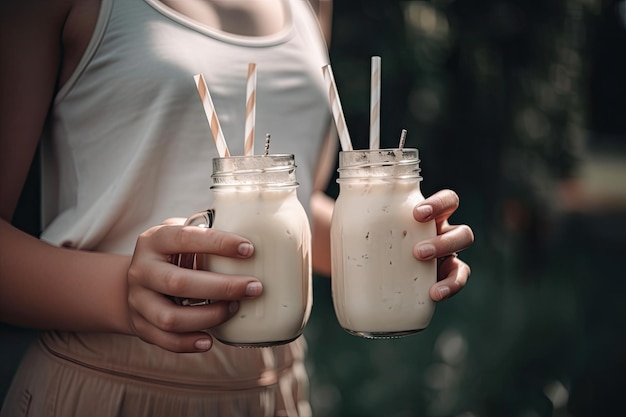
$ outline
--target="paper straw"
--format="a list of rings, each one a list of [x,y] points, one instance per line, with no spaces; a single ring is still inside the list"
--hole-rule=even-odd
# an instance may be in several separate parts
[[[370,100],[370,149],[380,149],[380,106],[381,84],[381,59],[378,55],[371,58],[371,77]]]
[[[264,153],[265,156],[269,155],[270,138],[270,134],[268,133],[267,132],[265,140]]]
[[[213,137],[220,157],[231,157],[221,128],[206,82],[202,74],[196,74],[194,77],[198,91],[209,125]]]
[[[244,156],[250,156],[254,154],[255,117],[256,109],[256,90],[257,78],[256,63],[249,63],[248,68],[247,80],[246,97],[245,133],[244,150]]]
[[[342,108],[333,74],[330,64],[327,64],[322,67],[324,77],[326,84],[328,97],[340,140],[341,146],[343,151],[349,151],[353,150],[352,144],[345,120]]]
[[[406,141],[407,131],[406,129],[402,129],[400,139],[399,145],[399,149],[402,150],[404,146]]]

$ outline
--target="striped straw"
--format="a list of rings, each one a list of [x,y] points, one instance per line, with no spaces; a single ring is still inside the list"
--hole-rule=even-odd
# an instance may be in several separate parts
[[[206,82],[202,74],[196,74],[194,77],[198,91],[209,125],[213,137],[220,157],[231,157],[221,128]]]
[[[380,149],[380,105],[381,83],[381,59],[378,55],[371,58],[371,78],[370,111],[370,149]]]
[[[341,104],[331,66],[328,64],[322,67],[323,74],[325,79],[328,97],[332,112],[335,121],[341,145],[343,151],[351,151],[353,149],[349,133],[347,127]]]
[[[254,142],[255,124],[256,102],[256,90],[257,78],[256,63],[249,63],[248,68],[246,95],[246,106],[245,129],[244,154],[246,156],[250,156],[254,154]]]

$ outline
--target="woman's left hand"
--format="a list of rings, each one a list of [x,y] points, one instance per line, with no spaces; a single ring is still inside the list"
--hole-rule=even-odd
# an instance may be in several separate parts
[[[427,222],[432,220],[436,221],[437,237],[419,242],[414,246],[413,253],[416,259],[423,260],[438,259],[438,282],[430,288],[430,297],[435,301],[441,301],[458,293],[466,284],[471,272],[470,266],[458,258],[457,253],[469,247],[474,241],[474,235],[470,227],[466,225],[450,225],[448,219],[456,210],[459,206],[459,197],[453,190],[441,190],[415,206],[413,213],[414,218],[419,222]]]

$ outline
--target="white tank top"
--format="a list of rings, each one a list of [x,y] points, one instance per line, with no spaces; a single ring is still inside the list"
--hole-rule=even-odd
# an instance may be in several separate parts
[[[306,0],[285,0],[289,18],[285,30],[272,36],[256,37],[234,36],[199,24],[154,0],[103,0],[94,35],[77,69],[55,98],[49,133],[43,142],[43,239],[53,244],[82,249],[131,254],[139,233],[169,217],[184,217],[210,207],[211,160],[218,155],[193,79],[193,74],[204,73],[231,155],[243,155],[247,67],[249,62],[257,63],[256,154],[263,153],[265,132],[271,133],[270,153],[294,153],[296,158],[300,198],[307,210],[317,160],[330,118],[323,83],[321,68],[329,59],[317,21]]]

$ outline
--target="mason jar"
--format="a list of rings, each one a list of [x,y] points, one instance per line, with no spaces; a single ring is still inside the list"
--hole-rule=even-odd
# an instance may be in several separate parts
[[[243,236],[250,240],[254,247],[254,254],[248,259],[237,259],[207,254],[195,254],[195,268],[226,274],[247,275],[257,277],[263,286],[263,292],[258,298],[240,301],[239,309],[231,319],[209,330],[215,338],[225,344],[244,347],[262,347],[288,343],[300,336],[308,320],[312,306],[311,233],[307,215],[297,196],[296,167],[293,155],[277,154],[253,156],[235,156],[213,159],[212,189],[213,207],[209,210],[193,215],[188,219],[187,224],[213,228]],[[182,304],[193,305],[209,303],[213,300],[179,300]]]
[[[429,289],[436,282],[437,272],[436,260],[420,261],[413,256],[413,246],[419,241],[436,236],[435,222],[419,223],[413,217],[413,207],[424,199],[420,189],[421,177],[419,164],[418,149],[400,149],[357,150],[340,152],[338,174],[339,192],[331,223],[332,296],[336,315],[341,326],[351,334],[367,338],[394,338],[413,334],[427,327],[434,313],[434,304],[429,295]]]

